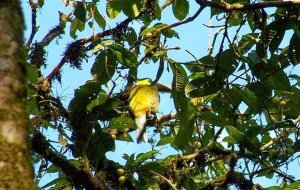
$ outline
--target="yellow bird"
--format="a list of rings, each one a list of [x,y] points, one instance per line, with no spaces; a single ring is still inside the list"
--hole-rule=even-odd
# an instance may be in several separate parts
[[[143,79],[145,80],[141,80],[137,81],[135,86],[133,87],[129,97],[129,108],[131,113],[135,120],[137,127],[137,142],[139,143],[142,141],[147,142],[147,138],[146,129],[145,125],[147,120],[147,117],[151,116],[151,114],[155,114],[158,112],[159,106],[159,96],[158,89],[156,85],[152,85],[152,81],[149,79]]]

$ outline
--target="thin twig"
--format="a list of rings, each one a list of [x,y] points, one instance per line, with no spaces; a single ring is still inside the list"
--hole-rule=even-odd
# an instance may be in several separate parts
[[[223,3],[218,3],[213,1],[203,0],[196,0],[196,4],[197,3],[202,6],[206,6],[214,8],[219,9],[226,12],[235,11],[243,11],[256,10],[265,8],[276,7],[287,7],[300,6],[300,1],[268,1],[256,3],[233,3],[233,4],[222,2]]]
[[[177,190],[176,186],[168,179],[164,176],[154,171],[150,170],[148,171],[158,176],[168,183],[171,188],[172,186],[172,189]]]
[[[25,46],[25,47],[29,48],[29,46],[30,46],[37,31],[36,20],[36,14],[37,10],[35,9],[37,9],[32,0],[30,0],[29,3],[31,7],[31,17],[32,15],[31,25],[32,29],[31,27],[31,33],[29,38]]]

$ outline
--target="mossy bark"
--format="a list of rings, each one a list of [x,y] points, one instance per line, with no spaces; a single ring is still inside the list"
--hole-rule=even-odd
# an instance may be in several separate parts
[[[31,159],[31,155],[28,132],[28,117],[26,113],[26,94],[25,63],[25,59],[23,45],[23,38],[24,22],[19,0],[1,0],[0,3],[0,190],[5,189],[20,189],[25,190],[30,189],[36,189],[36,185],[33,181],[33,175]]]

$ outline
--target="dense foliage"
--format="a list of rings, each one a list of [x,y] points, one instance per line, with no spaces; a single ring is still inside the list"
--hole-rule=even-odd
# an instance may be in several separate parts
[[[34,154],[36,183],[49,174],[57,173],[55,178],[42,188],[63,189],[81,188],[92,189],[225,189],[235,186],[240,189],[263,189],[256,178],[260,177],[274,179],[274,186],[267,189],[293,189],[300,185],[299,176],[290,175],[290,164],[299,161],[300,143],[299,139],[300,101],[299,67],[300,57],[300,2],[292,1],[226,0],[168,0],[164,1],[150,0],[115,0],[103,1],[97,0],[75,1],[71,0],[65,1],[65,6],[71,11],[61,13],[57,25],[45,35],[41,41],[34,41],[39,25],[36,21],[37,12],[43,11],[44,1],[28,0],[32,10],[32,31],[26,44],[28,51],[28,107],[32,128],[32,142]],[[172,98],[177,113],[165,113],[149,120],[147,124],[156,138],[148,141],[153,147],[139,154],[128,155],[125,148],[132,139],[132,133],[136,128],[134,121],[128,114],[128,96],[140,70],[145,64],[158,65],[158,70],[153,72],[154,82],[158,82],[167,71],[172,73]],[[170,56],[170,52],[186,50],[168,45],[175,39],[179,39],[182,34],[176,31],[177,27],[185,28],[189,22],[187,32],[193,27],[214,28],[216,33],[211,34],[211,43],[207,52],[189,53],[184,62]],[[68,63],[72,69],[81,69],[83,63],[92,64],[91,69],[92,78],[76,89],[68,105],[53,93],[57,81],[61,83],[62,70]],[[47,47],[54,44],[56,38],[64,38],[68,35],[73,38],[66,47],[60,60],[52,60],[47,55]],[[106,153],[114,150],[116,141],[121,141],[124,145],[125,166],[107,158]],[[211,15],[205,19],[207,24],[210,18],[215,25],[203,26],[193,20],[202,16],[207,8]],[[48,75],[43,75],[43,69],[47,68],[46,59],[57,64]],[[176,150],[175,154],[158,156],[163,147]],[[58,142],[49,141],[45,136],[49,133],[49,129],[53,130],[52,135],[57,135]],[[87,30],[94,30],[94,35],[79,38],[78,35]],[[174,17],[177,21],[170,23],[161,23],[169,17]],[[207,41],[208,37],[201,34],[197,40]],[[106,9],[106,13],[99,11],[100,7]],[[195,13],[190,7],[198,7]]]

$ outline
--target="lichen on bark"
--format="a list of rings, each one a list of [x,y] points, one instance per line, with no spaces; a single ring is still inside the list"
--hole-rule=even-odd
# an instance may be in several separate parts
[[[26,103],[26,85],[25,60],[23,44],[23,38],[24,22],[19,0],[2,0],[0,3],[0,72],[0,148],[1,152],[0,157],[0,190],[5,189],[20,189],[24,190],[31,189],[36,189],[36,185],[33,181],[33,175],[28,130],[28,118],[25,107]]]

